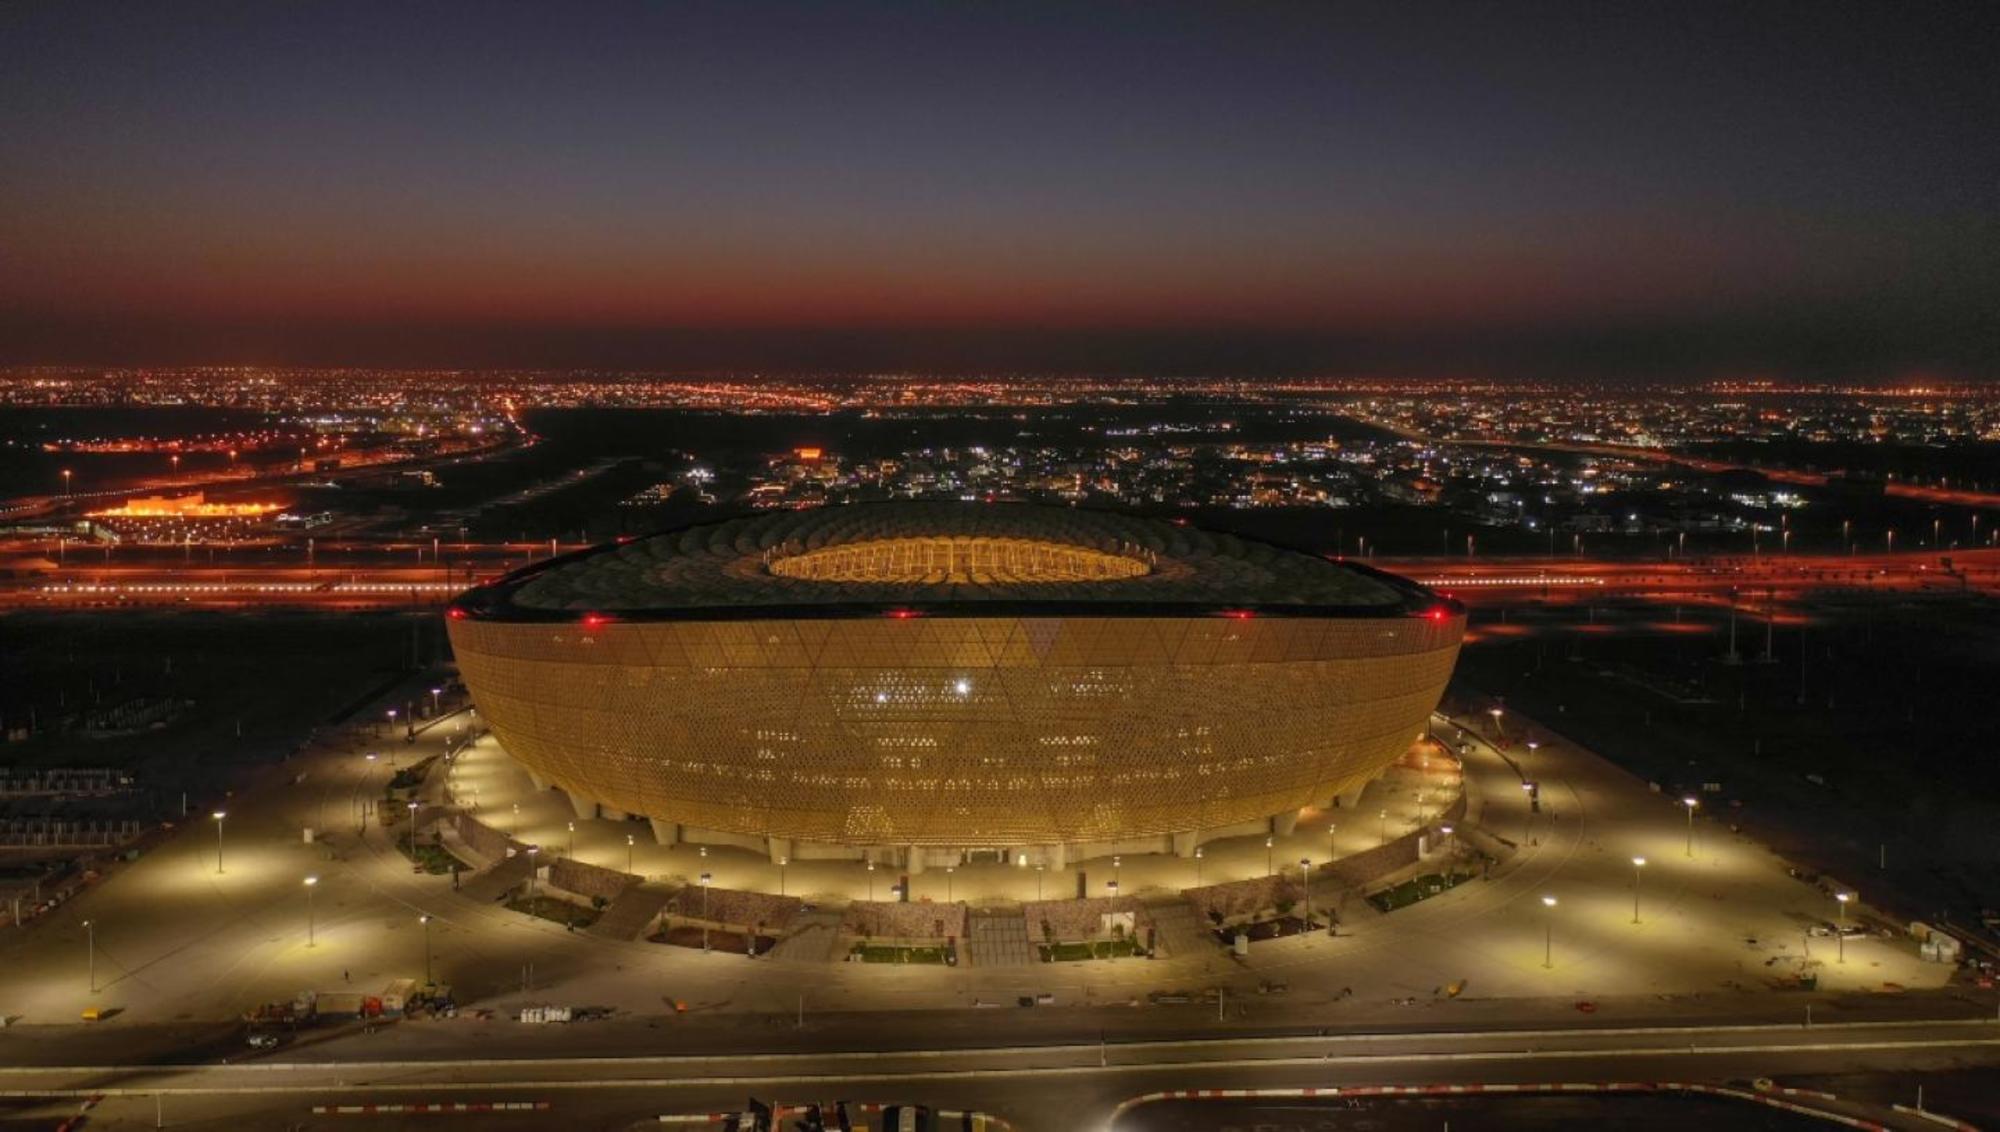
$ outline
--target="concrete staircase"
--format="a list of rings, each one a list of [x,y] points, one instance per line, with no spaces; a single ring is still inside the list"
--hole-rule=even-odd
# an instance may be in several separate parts
[[[770,957],[805,962],[831,962],[838,959],[844,913],[838,910],[816,909],[798,914],[790,923],[788,934],[777,943],[770,953]]]
[[[512,857],[503,859],[484,871],[463,882],[461,886],[461,895],[469,899],[482,902],[493,902],[512,890],[523,886],[530,877],[534,858],[521,852]]]
[[[608,905],[595,923],[585,930],[587,934],[606,939],[631,940],[639,938],[665,905],[681,890],[676,886],[643,882],[626,886]]]
[[[1146,910],[1156,931],[1156,945],[1165,957],[1196,957],[1218,952],[1218,946],[1194,907],[1178,896],[1146,901]]]
[[[970,965],[980,967],[1026,966],[1038,962],[1039,956],[1029,937],[1024,913],[1019,910],[968,910],[966,952]]]

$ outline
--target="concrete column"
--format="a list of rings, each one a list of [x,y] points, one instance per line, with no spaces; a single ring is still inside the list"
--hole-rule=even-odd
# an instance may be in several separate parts
[[[681,827],[676,823],[649,817],[648,822],[657,845],[664,847],[671,847],[679,844],[681,837]]]
[[[770,862],[777,865],[782,859],[789,859],[792,855],[792,839],[769,837],[767,841],[767,849]]]
[[[598,804],[595,799],[582,795],[573,791],[568,791],[567,796],[578,819],[585,820],[594,819],[597,815]]]
[[[629,816],[626,812],[614,809],[599,802],[599,815],[603,820],[612,821],[626,821]]]
[[[1344,810],[1352,810],[1358,808],[1365,787],[1358,787],[1352,790],[1343,793],[1337,796],[1336,801],[1339,807]]]
[[[1288,837],[1293,833],[1297,825],[1299,813],[1295,810],[1273,816],[1270,820],[1272,833],[1281,837]]]
[[[1048,867],[1052,869],[1062,869],[1067,867],[1067,846],[1061,842],[1047,847],[1046,855]]]
[[[1198,844],[1198,831],[1190,830],[1183,832],[1178,832],[1171,835],[1172,851],[1175,856],[1184,859],[1191,859]]]
[[[528,774],[534,788],[537,792],[546,791],[550,786],[549,782],[538,773],[530,770]]]
[[[905,851],[904,872],[911,876],[920,875],[924,870],[925,861],[923,848],[919,846],[908,846]]]

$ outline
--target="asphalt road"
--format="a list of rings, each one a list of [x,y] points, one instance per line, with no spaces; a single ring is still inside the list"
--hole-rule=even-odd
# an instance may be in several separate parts
[[[314,1116],[313,1105],[545,1102],[546,1114],[468,1116],[476,1127],[622,1128],[664,1113],[696,1113],[738,1107],[745,1096],[782,1100],[909,1101],[996,1113],[1026,1132],[1101,1129],[1120,1101],[1161,1089],[1503,1082],[1723,1080],[1887,1070],[1901,1073],[2000,1065],[2000,1025],[1984,1021],[1816,1026],[1714,1026],[1371,1035],[1251,1035],[1197,1040],[1029,1045],[939,1051],[915,1043],[871,1051],[620,1057],[365,1060],[366,1038],[347,1043],[346,1060],[304,1063],[279,1057],[225,1065],[0,1067],[0,1094],[23,1119],[72,1112],[88,1097],[100,1096],[96,1127],[143,1127],[157,1103],[177,1127],[396,1127],[405,1117]]]

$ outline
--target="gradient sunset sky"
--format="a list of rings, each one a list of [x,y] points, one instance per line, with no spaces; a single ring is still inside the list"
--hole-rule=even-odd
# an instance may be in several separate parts
[[[1415,372],[2000,376],[2000,18],[1991,4],[1425,4],[101,3],[76,0],[0,6],[0,362],[465,364],[523,366],[1130,369],[1169,372]]]

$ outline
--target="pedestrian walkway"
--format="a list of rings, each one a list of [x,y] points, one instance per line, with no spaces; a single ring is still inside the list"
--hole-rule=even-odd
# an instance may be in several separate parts
[[[816,909],[796,915],[790,923],[787,935],[777,943],[771,952],[771,957],[802,962],[831,962],[840,957],[839,945],[844,914],[840,910]]]
[[[1027,966],[1039,958],[1029,938],[1024,914],[1018,908],[1010,910],[975,909],[968,913],[967,928],[968,958],[973,967]]]
[[[610,902],[596,922],[586,929],[587,934],[606,939],[629,940],[637,939],[671,899],[681,891],[680,887],[649,882],[629,885]]]
[[[532,873],[534,858],[525,853],[501,860],[490,868],[463,882],[460,895],[476,902],[492,902],[526,883]]]

